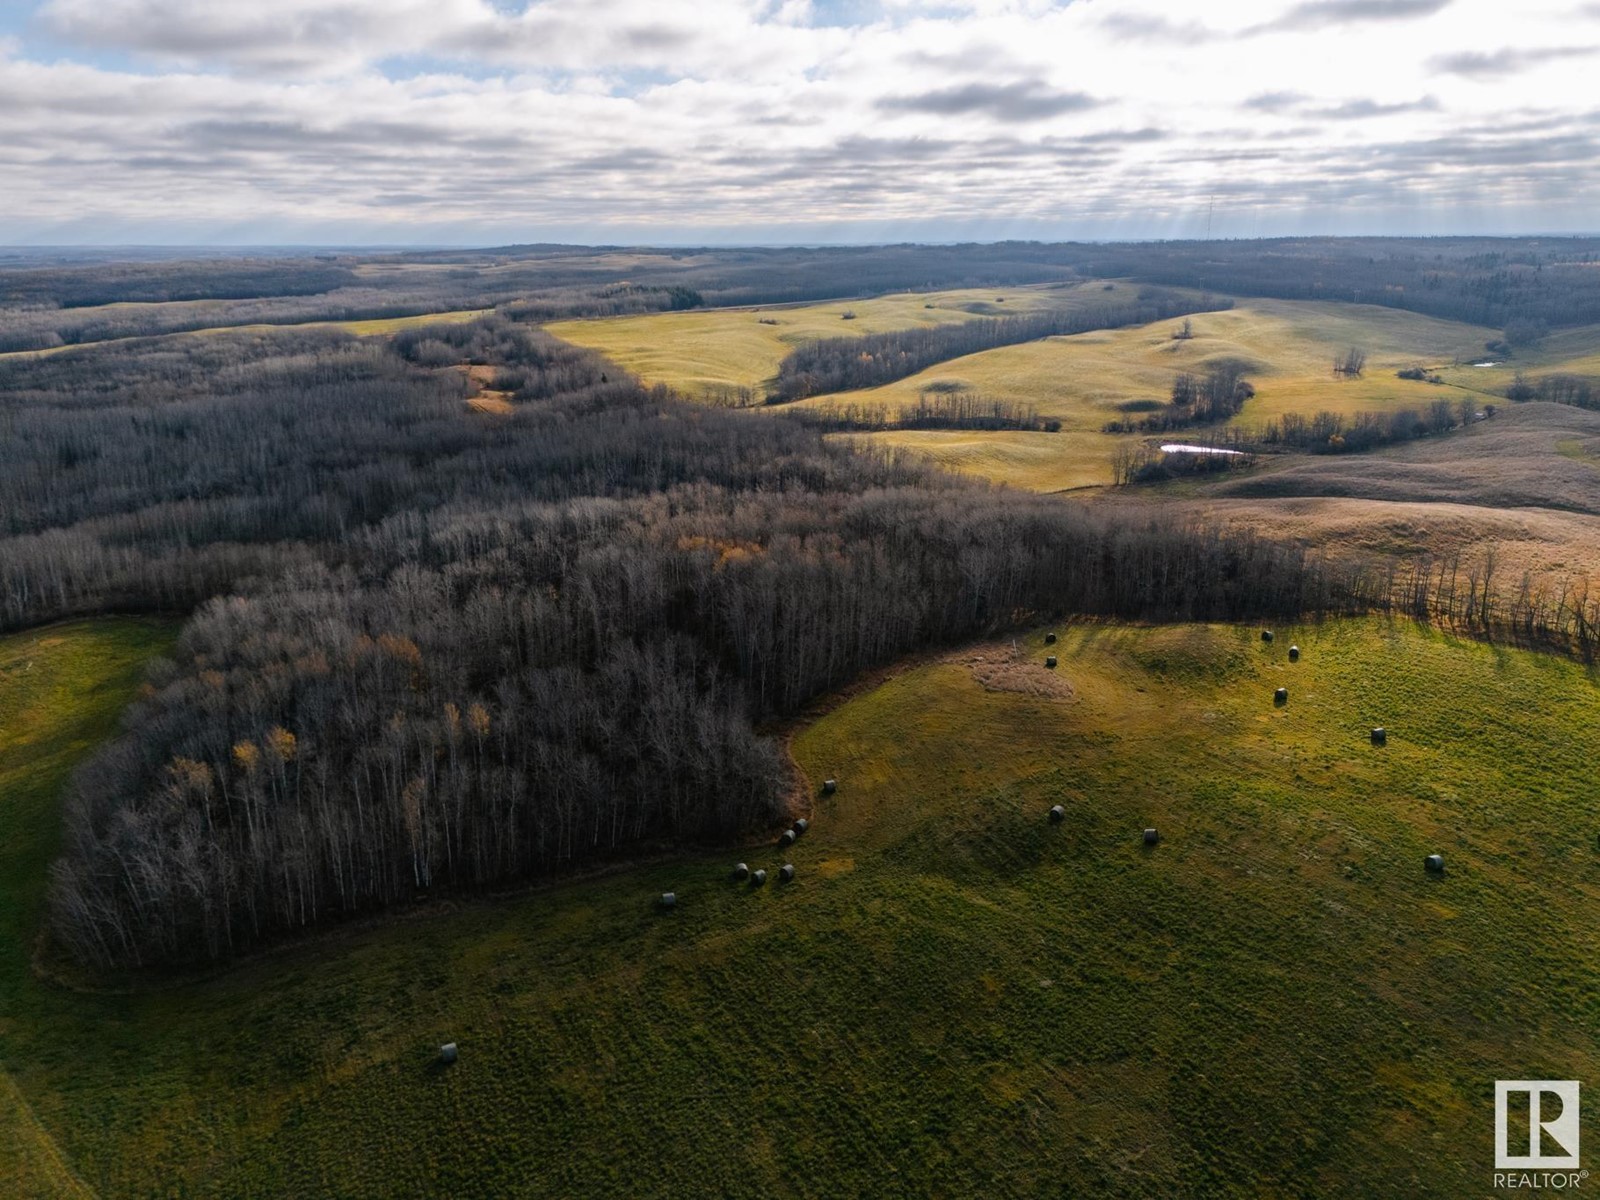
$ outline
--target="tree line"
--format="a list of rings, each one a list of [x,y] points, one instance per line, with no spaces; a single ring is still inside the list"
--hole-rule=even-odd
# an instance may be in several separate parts
[[[768,394],[768,403],[783,403],[819,394],[876,387],[912,375],[936,363],[993,348],[1093,330],[1143,324],[1182,313],[1230,307],[1231,301],[1202,300],[1159,289],[1142,289],[1134,301],[1111,302],[1017,317],[987,318],[961,323],[887,332],[856,338],[846,337],[821,339],[798,346],[783,360]]]
[[[1326,410],[1311,415],[1287,413],[1258,426],[1233,425],[1207,430],[1203,443],[1207,448],[1234,451],[1230,454],[1165,453],[1149,445],[1118,448],[1113,457],[1113,475],[1116,486],[1164,481],[1179,476],[1245,469],[1255,466],[1261,455],[1287,451],[1320,455],[1368,452],[1386,446],[1450,432],[1493,417],[1497,410],[1493,403],[1480,410],[1469,396],[1454,402],[1441,398],[1420,409],[1412,407],[1347,415]],[[1157,423],[1142,431],[1159,432],[1182,427]],[[1107,431],[1125,432],[1114,423]]]
[[[833,402],[823,406],[791,409],[786,415],[804,426],[826,432],[880,432],[892,430],[922,430],[953,429],[1000,431],[1059,432],[1061,421],[1040,416],[1035,406],[1016,401],[982,396],[970,389],[946,391],[924,389],[913,404],[894,407]]]
[[[1193,426],[1220,423],[1238,414],[1245,402],[1254,396],[1255,389],[1245,376],[1249,364],[1241,360],[1228,358],[1213,363],[1202,376],[1187,372],[1179,374],[1173,382],[1168,406],[1142,418],[1125,418],[1107,422],[1102,430],[1109,433],[1162,433]]]
[[[1519,370],[1515,375],[1505,394],[1507,399],[1516,402],[1539,400],[1593,410],[1600,409],[1600,381],[1568,373],[1556,373],[1531,378]]]

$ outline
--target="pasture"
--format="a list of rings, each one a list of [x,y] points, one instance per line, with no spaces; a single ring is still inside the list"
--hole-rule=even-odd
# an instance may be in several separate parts
[[[790,852],[762,846],[684,851],[516,896],[432,904],[389,923],[359,923],[271,951],[208,977],[74,992],[29,975],[26,956],[56,819],[51,801],[73,759],[104,733],[160,627],[104,623],[130,656],[121,668],[91,640],[37,684],[7,689],[0,769],[8,906],[3,1064],[39,1131],[19,1164],[14,1120],[3,1141],[7,1169],[104,1194],[299,1195],[1183,1195],[1460,1196],[1489,1190],[1495,1078],[1592,1078],[1600,1061],[1600,686],[1576,663],[1468,643],[1412,626],[1364,619],[1279,631],[1270,647],[1250,627],[1064,627],[1055,671],[1044,669],[1042,634],[930,657],[861,687],[793,732],[792,752],[814,798],[811,829]],[[726,877],[736,858],[770,869],[792,860],[798,880],[753,890]],[[6,670],[31,655],[23,636],[2,642]],[[455,1066],[433,1061],[443,1041],[461,1046]],[[1443,877],[1422,871],[1429,852],[1446,856]]]
[[[1167,403],[1175,377],[1185,372],[1203,374],[1211,364],[1230,359],[1246,362],[1256,393],[1234,422],[1253,427],[1290,412],[1308,415],[1325,410],[1348,414],[1408,407],[1424,408],[1437,399],[1484,398],[1464,388],[1397,379],[1397,369],[1470,357],[1495,332],[1383,307],[1250,299],[1227,311],[1193,315],[1193,338],[1179,341],[1172,336],[1182,320],[1049,339],[992,350],[939,364],[919,374],[876,389],[848,394],[848,402],[897,409],[914,402],[922,390],[938,383],[963,384],[981,395],[1032,404],[1042,415],[1063,422],[1059,434],[973,434],[965,431],[874,434],[877,441],[920,449],[951,468],[1036,490],[1053,491],[1111,483],[1114,448],[1142,440],[1136,435],[1103,435],[1104,425]],[[1370,359],[1361,379],[1339,379],[1332,374],[1333,359],[1351,345],[1365,347]],[[840,398],[821,396],[800,402],[825,407]]]
[[[872,298],[796,306],[740,307],[557,322],[545,326],[550,334],[601,353],[648,384],[663,384],[702,401],[744,388],[759,392],[794,346],[810,341],[962,322],[988,316],[1023,315],[1040,311],[1132,298],[1138,289],[1126,284],[1094,283],[893,294]]]
[[[0,638],[0,1192],[17,1197],[91,1196],[27,1102],[27,1083],[36,1076],[35,1065],[24,1057],[16,1037],[22,1030],[45,1031],[55,1020],[56,992],[33,976],[30,969],[48,869],[60,842],[59,795],[73,766],[115,730],[118,718],[141,680],[146,662],[167,647],[176,629],[171,622],[133,618],[111,618],[58,625]]]

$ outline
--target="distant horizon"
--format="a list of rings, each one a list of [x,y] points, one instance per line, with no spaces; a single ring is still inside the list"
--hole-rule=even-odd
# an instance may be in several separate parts
[[[540,249],[571,250],[703,249],[714,250],[774,250],[856,248],[896,245],[943,246],[1026,244],[1051,245],[1119,245],[1215,242],[1221,244],[1281,241],[1526,241],[1546,239],[1575,241],[1600,239],[1600,229],[1581,231],[1537,231],[1510,233],[1362,234],[1312,233],[1222,237],[1150,237],[1142,238],[1036,237],[944,239],[923,238],[835,241],[762,241],[668,240],[569,241],[353,242],[114,242],[0,243],[0,256],[129,252],[166,253],[274,251],[285,254],[312,253],[368,254],[442,251],[490,253]]]

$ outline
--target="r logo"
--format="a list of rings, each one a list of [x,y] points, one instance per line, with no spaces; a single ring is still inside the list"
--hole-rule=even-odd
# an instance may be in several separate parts
[[[1496,1169],[1577,1169],[1579,1165],[1579,1081],[1525,1081],[1496,1081],[1495,1099]],[[1511,1093],[1526,1093],[1529,1098],[1529,1136],[1525,1155],[1514,1153],[1509,1143],[1508,1101]],[[1544,1154],[1542,1142],[1546,1134],[1565,1154]]]

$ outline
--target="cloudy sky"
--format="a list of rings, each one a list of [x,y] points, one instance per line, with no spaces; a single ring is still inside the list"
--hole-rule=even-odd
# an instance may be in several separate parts
[[[1139,0],[242,0],[0,0],[0,243],[488,243],[514,240],[716,242],[1199,236],[1294,234],[1600,231],[1600,0],[1225,0],[1207,5]]]

